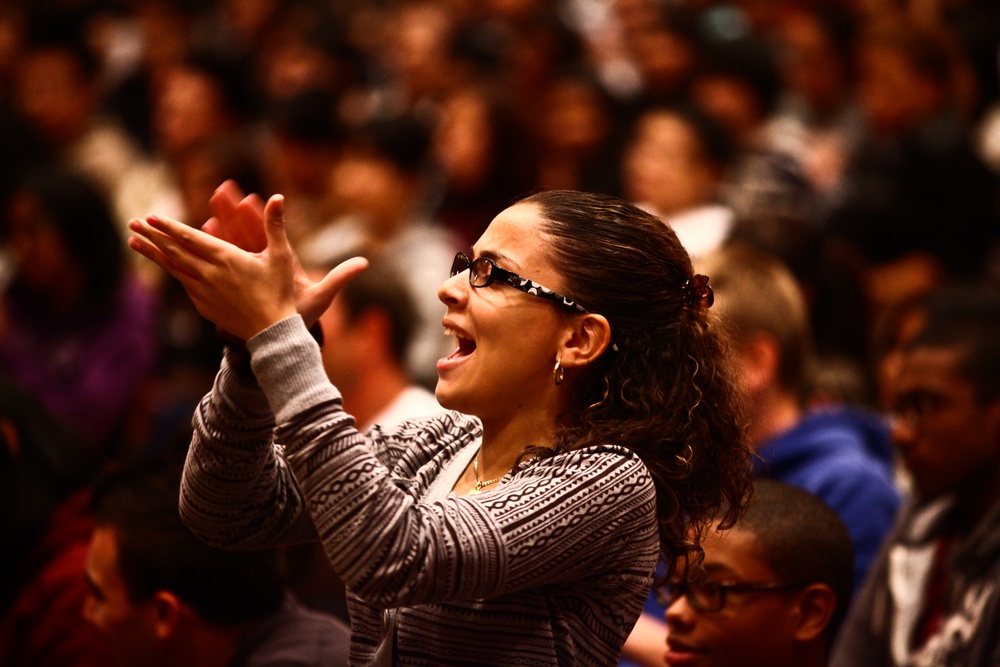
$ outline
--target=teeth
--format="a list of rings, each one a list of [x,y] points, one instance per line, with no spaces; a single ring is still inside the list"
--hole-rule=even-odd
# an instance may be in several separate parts
[[[445,336],[454,336],[461,339],[468,339],[467,337],[461,334],[457,331],[448,327],[444,327],[444,332]]]

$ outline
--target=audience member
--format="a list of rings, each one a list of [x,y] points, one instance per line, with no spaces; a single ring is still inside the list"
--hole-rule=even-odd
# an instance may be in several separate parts
[[[995,283],[981,286],[963,285],[938,291],[924,308],[924,324],[905,347],[894,382],[894,442],[914,486],[912,501],[900,515],[849,614],[831,662],[835,667],[920,665],[979,667],[995,664],[1000,645],[1000,550],[997,537],[1000,532],[1000,292]]]
[[[704,573],[690,580],[667,583],[662,589],[669,629],[665,660],[672,667],[826,667],[832,644],[850,604],[854,566],[850,536],[837,514],[811,493],[774,480],[758,480],[745,515],[731,528],[710,533],[705,542]]]
[[[856,22],[847,10],[832,6],[818,11],[799,8],[789,12],[783,17],[778,34],[778,60],[784,84],[775,114],[765,130],[766,141],[773,151],[789,156],[798,164],[805,179],[825,199],[840,180],[845,164],[861,138],[864,124],[854,89],[851,58]]]
[[[776,253],[798,277],[809,307],[816,353],[806,408],[818,403],[892,404],[899,346],[911,334],[911,305],[922,311],[924,294],[952,277],[1000,276],[1000,129],[1000,5],[988,0],[841,3],[527,0],[374,2],[138,0],[20,0],[0,6],[0,211],[10,211],[11,195],[31,165],[67,164],[112,189],[111,207],[118,222],[154,211],[200,221],[212,190],[222,178],[236,180],[245,191],[285,192],[293,246],[326,226],[370,238],[368,223],[340,225],[344,218],[370,216],[349,194],[359,184],[373,186],[388,170],[361,170],[356,155],[338,164],[340,150],[323,126],[365,128],[374,120],[407,111],[427,122],[435,148],[413,162],[422,182],[405,219],[429,239],[445,229],[441,243],[399,245],[405,276],[446,266],[455,250],[474,242],[495,212],[528,192],[577,179],[573,187],[622,195],[622,159],[641,111],[697,105],[730,131],[732,157],[707,211],[730,208],[734,234]],[[128,416],[132,441],[155,450],[171,439],[211,380],[221,343],[179,291],[160,293],[162,326],[155,331],[136,319],[147,345],[164,348],[160,366],[178,373],[140,392],[148,411]],[[439,310],[427,317],[426,361],[408,359],[408,371],[423,367],[420,384],[433,384]],[[663,170],[636,202],[687,190]],[[388,177],[372,199],[388,204],[409,196],[409,182]],[[11,241],[0,247],[0,283],[5,287],[18,252]],[[159,282],[163,272],[146,262],[141,277]],[[426,246],[449,246],[436,260],[424,254]],[[247,177],[246,164],[260,165],[260,179]],[[99,299],[86,298],[82,308],[103,309]],[[48,366],[56,355],[23,358]],[[198,74],[190,56],[213,66]],[[539,140],[539,124],[556,143]]]
[[[997,245],[1000,214],[997,177],[979,160],[970,143],[968,123],[957,101],[956,53],[945,32],[898,22],[869,26],[858,43],[859,96],[866,123],[866,133],[849,159],[835,194],[836,200],[827,222],[830,233],[857,246],[869,264],[866,282],[868,296],[878,311],[928,291],[946,279],[980,277],[990,252]]]
[[[337,99],[332,93],[318,88],[313,88],[272,101],[265,115],[263,125],[264,130],[260,150],[264,182],[268,191],[287,193],[289,200],[288,218],[296,223],[288,228],[290,241],[296,247],[305,239],[319,232],[330,220],[334,213],[333,198],[334,183],[331,175],[336,165],[343,139],[344,129],[335,112]],[[205,220],[207,216],[189,209],[192,220]],[[231,172],[212,184],[213,189],[225,178],[235,178]],[[254,192],[259,190],[246,183],[244,190]],[[210,196],[203,199],[203,205],[208,206]]]
[[[464,86],[453,91],[440,102],[433,134],[431,150],[439,188],[435,205],[435,216],[458,236],[463,247],[471,246],[485,229],[494,213],[528,191],[536,180],[536,151],[530,138],[507,107],[496,100],[497,94],[482,86]]]
[[[364,432],[374,425],[392,427],[408,419],[427,416],[443,410],[431,391],[413,382],[406,371],[405,360],[415,332],[415,309],[408,289],[396,270],[382,263],[371,263],[368,269],[348,284],[320,318],[324,339],[332,342],[322,350],[324,368],[330,380],[342,393],[345,407],[355,419],[356,428]]]
[[[539,104],[538,112],[531,134],[539,141],[536,150],[538,168],[537,189],[570,189],[611,194],[619,193],[621,139],[615,119],[615,104],[593,78],[577,73],[558,76],[551,82]]]
[[[113,436],[122,433],[130,408],[135,406],[139,389],[150,374],[159,345],[156,333],[157,304],[154,296],[131,275],[126,267],[123,246],[105,197],[92,181],[78,174],[54,168],[27,176],[18,188],[5,214],[4,230],[13,265],[12,280],[4,294],[2,325],[0,329],[0,367],[17,385],[40,398],[54,418],[64,423],[94,454],[91,465],[99,465],[110,449]]]
[[[729,235],[734,222],[733,210],[719,202],[721,178],[732,155],[730,139],[725,130],[712,118],[691,105],[669,107],[654,107],[646,110],[637,118],[623,160],[622,185],[626,198],[648,211],[661,217],[672,228],[687,251],[696,259],[719,247]]]
[[[445,309],[436,296],[437,287],[447,276],[447,269],[456,251],[460,249],[458,238],[428,215],[427,169],[430,145],[430,127],[415,115],[374,120],[350,134],[332,174],[335,203],[343,214],[299,245],[303,261],[309,264],[325,264],[334,259],[356,254],[386,262],[403,276],[416,304],[417,320],[415,339],[407,355],[407,370],[416,381],[430,388],[436,380],[436,360],[451,351],[439,328]]]
[[[121,225],[138,211],[146,213],[158,210],[161,214],[185,218],[195,213],[186,209],[181,184],[188,161],[207,145],[229,139],[234,147],[241,145],[242,111],[238,104],[240,93],[230,74],[221,64],[202,54],[190,54],[181,61],[164,66],[156,86],[150,90],[151,100],[152,137],[155,158],[142,168],[134,170],[123,179],[115,192],[115,213]],[[236,178],[237,174],[227,174],[227,178]]]
[[[90,592],[84,607],[84,618],[109,637],[128,665],[207,667],[254,667],[294,665],[320,667],[346,665],[350,639],[348,626],[336,618],[301,606],[284,588],[273,551],[229,551],[206,546],[187,529],[178,515],[177,500],[180,490],[181,458],[169,456],[143,459],[106,472],[95,485],[90,506],[95,525],[86,561],[86,578]]]
[[[79,26],[68,27],[66,18],[57,15],[45,16],[36,11],[29,32],[28,44],[20,57],[14,99],[15,108],[38,143],[38,152],[44,162],[56,162],[63,168],[76,170],[91,178],[101,189],[104,195],[111,197],[131,171],[143,165],[145,160],[141,150],[118,119],[102,111],[100,62],[85,42]]]
[[[744,219],[737,221],[729,240],[751,246],[781,261],[793,274],[805,300],[814,348],[814,367],[806,399],[808,404],[823,403],[833,400],[879,408],[875,395],[876,383],[872,367],[872,325],[863,283],[863,263],[848,245],[831,238],[815,222],[799,216],[775,215],[752,220]]]
[[[119,663],[108,640],[80,619],[87,592],[83,574],[92,525],[87,510],[90,461],[81,460],[82,447],[37,400],[15,387],[9,380],[0,377],[0,507],[0,548],[4,565],[0,579],[0,664],[4,667],[118,667]]]

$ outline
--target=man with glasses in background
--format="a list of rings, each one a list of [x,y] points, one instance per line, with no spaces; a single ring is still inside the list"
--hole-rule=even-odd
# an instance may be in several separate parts
[[[853,588],[853,548],[849,533],[836,513],[810,492],[776,481],[758,480],[747,513],[731,529],[710,531],[702,542],[704,556],[703,568],[692,568],[685,581],[670,581],[659,590],[668,627],[665,661],[672,667],[826,667],[832,642],[847,609]]]

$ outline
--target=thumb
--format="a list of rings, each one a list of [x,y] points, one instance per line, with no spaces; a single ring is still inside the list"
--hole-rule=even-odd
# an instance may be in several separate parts
[[[264,210],[265,230],[268,251],[289,254],[290,248],[287,238],[284,214],[284,195],[276,194],[269,198]]]
[[[323,278],[306,289],[299,304],[301,314],[308,325],[316,321],[329,306],[336,294],[352,279],[367,268],[369,261],[362,257],[353,257],[341,263],[326,274]]]
[[[332,296],[341,289],[352,279],[367,268],[369,263],[366,258],[358,256],[345,260],[339,264],[330,271],[317,283],[317,289],[322,293]]]

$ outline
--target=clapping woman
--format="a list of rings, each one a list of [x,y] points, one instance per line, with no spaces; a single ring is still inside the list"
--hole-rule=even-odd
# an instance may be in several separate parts
[[[365,265],[359,258],[343,263],[317,285],[303,280],[284,234],[281,196],[272,197],[262,214],[267,246],[251,253],[227,242],[214,223],[209,234],[165,219],[133,220],[131,246],[179,278],[203,315],[246,344],[229,346],[215,385],[196,412],[180,512],[191,528],[215,544],[246,548],[318,538],[348,589],[353,631],[352,658],[356,664],[489,665],[613,665],[651,587],[659,558],[671,569],[679,558],[698,554],[697,538],[722,505],[737,513],[749,486],[741,417],[720,340],[706,316],[712,292],[668,227],[651,215],[612,197],[569,191],[549,191],[527,197],[498,214],[469,253],[459,253],[437,294],[447,307],[442,328],[456,339],[454,352],[438,362],[437,400],[450,411],[394,428],[359,432],[323,372],[319,349],[308,328],[322,302]],[[237,206],[230,200],[222,220]]]

